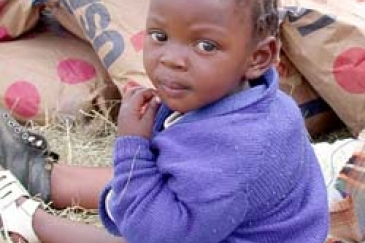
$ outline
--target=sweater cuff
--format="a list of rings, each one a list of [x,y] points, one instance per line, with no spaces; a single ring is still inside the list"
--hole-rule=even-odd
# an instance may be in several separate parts
[[[102,223],[108,231],[110,233],[116,236],[121,236],[117,227],[114,222],[109,216],[107,209],[108,205],[105,204],[107,204],[107,200],[106,200],[108,195],[111,191],[111,182],[109,182],[105,187],[101,194],[99,202],[99,212],[100,218]]]
[[[121,161],[128,159],[139,159],[150,160],[154,157],[150,149],[150,140],[147,139],[139,136],[121,136],[116,139],[114,150],[114,162]]]

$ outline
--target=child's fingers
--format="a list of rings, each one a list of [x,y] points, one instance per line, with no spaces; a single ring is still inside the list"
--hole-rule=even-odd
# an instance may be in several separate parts
[[[125,91],[122,98],[124,99],[122,100],[128,100],[133,96],[135,95],[137,91],[141,91],[147,89],[141,86],[133,86],[135,87],[131,87],[126,90]]]
[[[136,82],[132,81],[127,82],[123,87],[122,90],[122,97],[124,97],[127,91],[132,88],[138,87],[142,87],[141,85]]]
[[[154,96],[150,101],[148,104],[148,105],[145,109],[147,110],[144,113],[143,119],[147,120],[148,121],[153,121],[155,117],[157,111],[161,103],[160,98],[158,96]]]
[[[128,103],[132,106],[140,110],[150,102],[153,97],[155,97],[155,91],[151,89],[136,89],[129,99]]]

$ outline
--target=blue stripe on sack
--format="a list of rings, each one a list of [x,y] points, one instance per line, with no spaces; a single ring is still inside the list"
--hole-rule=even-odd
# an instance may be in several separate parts
[[[32,5],[35,6],[39,4],[45,3],[49,0],[32,0]]]
[[[318,98],[302,104],[298,106],[299,107],[301,111],[302,115],[305,119],[310,118],[321,113],[331,110],[331,109],[327,103],[322,99],[320,98]]]

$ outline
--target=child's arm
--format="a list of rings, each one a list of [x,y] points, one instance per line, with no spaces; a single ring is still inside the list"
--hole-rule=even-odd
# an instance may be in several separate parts
[[[217,243],[222,241],[243,222],[246,210],[249,208],[246,190],[242,190],[242,180],[232,178],[233,183],[229,185],[223,184],[230,175],[225,174],[218,168],[208,166],[215,160],[219,163],[229,166],[232,158],[221,156],[221,151],[215,151],[210,148],[209,141],[201,141],[205,146],[200,147],[204,151],[209,151],[202,161],[202,157],[190,156],[186,147],[180,147],[181,144],[172,144],[178,139],[166,140],[167,150],[177,151],[177,155],[183,154],[186,160],[177,166],[173,158],[165,163],[171,163],[172,168],[176,168],[176,174],[164,174],[156,165],[157,161],[150,149],[150,140],[135,136],[117,138],[114,161],[115,175],[110,187],[113,193],[109,206],[115,222],[111,228],[114,232],[118,231],[126,238],[129,243],[181,243]],[[210,130],[205,135],[206,139],[217,142]],[[102,208],[101,216],[111,224],[106,212]],[[244,175],[235,173],[237,168],[232,175],[244,179]],[[234,168],[223,168],[223,171],[233,171]],[[234,149],[228,142],[227,147]],[[105,204],[100,207],[105,209]],[[224,140],[219,143],[225,144]]]

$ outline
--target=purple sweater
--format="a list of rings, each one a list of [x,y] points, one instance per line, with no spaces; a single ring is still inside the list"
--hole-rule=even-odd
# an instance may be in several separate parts
[[[100,206],[100,216],[107,229],[114,234],[124,236],[129,243],[324,243],[328,228],[328,214],[326,190],[320,168],[308,140],[300,111],[294,101],[278,90],[278,78],[276,72],[271,68],[261,80],[262,84],[232,95],[202,109],[185,114],[180,120],[163,131],[162,124],[169,112],[165,106],[161,107],[155,121],[155,134],[151,140],[135,136],[118,137],[116,141],[114,156],[114,178],[106,187],[101,197]],[[108,205],[105,204],[106,195],[112,191]],[[108,217],[107,206],[114,219]]]

